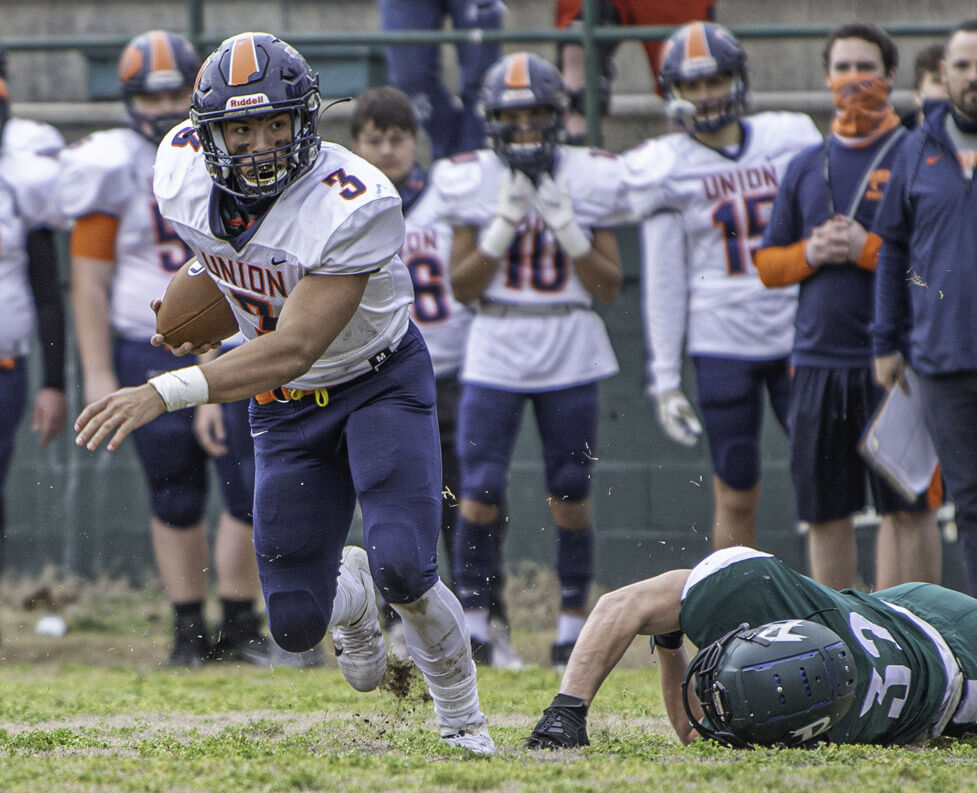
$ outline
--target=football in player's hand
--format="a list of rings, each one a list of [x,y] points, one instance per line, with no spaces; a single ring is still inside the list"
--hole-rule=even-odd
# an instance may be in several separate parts
[[[170,281],[156,315],[156,331],[163,336],[167,345],[176,348],[189,341],[195,348],[210,343],[216,343],[231,336],[239,329],[232,310],[219,288],[204,268],[195,258],[191,258],[177,272]]]

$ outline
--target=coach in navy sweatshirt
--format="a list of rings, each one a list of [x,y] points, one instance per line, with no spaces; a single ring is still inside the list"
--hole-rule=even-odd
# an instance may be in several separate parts
[[[876,218],[875,229],[883,241],[877,272],[875,321],[872,328],[875,378],[886,389],[900,383],[905,362],[899,342],[908,323],[907,363],[918,373],[925,418],[939,457],[948,489],[955,504],[962,559],[970,595],[977,595],[977,311],[977,195],[973,183],[977,143],[977,22],[976,18],[960,25],[948,38],[942,70],[951,103],[937,107],[903,142]]]

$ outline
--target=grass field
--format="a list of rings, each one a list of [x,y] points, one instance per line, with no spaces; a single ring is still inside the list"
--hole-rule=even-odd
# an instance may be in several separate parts
[[[489,759],[450,749],[439,741],[431,706],[419,677],[399,696],[388,688],[361,695],[347,686],[332,661],[320,670],[260,669],[237,664],[209,666],[201,670],[173,670],[160,666],[168,648],[169,614],[155,585],[136,592],[121,582],[88,583],[50,580],[6,582],[0,589],[0,786],[2,793],[149,792],[265,793],[273,791],[339,793],[486,791],[548,793],[684,792],[831,791],[886,793],[977,791],[977,741],[939,741],[922,748],[826,747],[811,751],[732,751],[704,744],[683,748],[674,740],[665,718],[656,672],[644,645],[636,643],[603,688],[591,711],[589,749],[531,754],[521,747],[536,719],[558,688],[558,675],[539,665],[545,659],[551,623],[539,598],[524,597],[526,580],[513,582],[514,642],[534,666],[519,672],[480,670],[479,688],[499,752]],[[63,639],[34,636],[34,623],[53,600],[68,618],[73,630]],[[548,589],[550,583],[536,575],[533,584]]]

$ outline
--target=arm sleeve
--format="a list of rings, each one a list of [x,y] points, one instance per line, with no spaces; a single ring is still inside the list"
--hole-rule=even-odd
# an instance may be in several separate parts
[[[787,246],[773,246],[759,249],[755,257],[755,262],[759,276],[764,285],[768,287],[781,287],[801,282],[812,275],[817,269],[808,266],[805,256],[807,240],[801,240]]]
[[[649,382],[656,394],[681,387],[682,348],[686,327],[689,289],[684,226],[679,212],[663,211],[653,215],[641,224],[642,262],[642,306],[646,346],[649,360],[648,369]]]
[[[47,229],[40,229],[28,234],[27,243],[29,280],[35,301],[43,365],[43,386],[65,391],[65,329],[64,310],[56,250],[53,233]]]
[[[907,148],[903,147],[902,152],[893,170],[876,215],[876,231],[881,241],[875,280],[875,308],[871,331],[874,356],[890,354],[899,350],[901,333],[908,313],[907,273],[909,266],[909,242],[907,233],[913,220],[908,213],[904,193],[907,188],[905,169]]]

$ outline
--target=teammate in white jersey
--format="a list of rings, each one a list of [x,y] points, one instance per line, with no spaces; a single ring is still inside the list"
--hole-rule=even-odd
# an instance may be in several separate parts
[[[517,53],[499,61],[486,75],[481,96],[492,148],[438,162],[426,202],[436,202],[436,213],[456,229],[450,274],[455,297],[476,307],[463,365],[458,444],[462,483],[455,555],[455,579],[476,648],[488,644],[489,581],[495,564],[492,531],[504,496],[508,468],[524,404],[532,402],[542,440],[549,505],[557,527],[557,571],[561,586],[561,610],[551,657],[555,667],[564,665],[583,623],[594,566],[594,538],[589,500],[590,469],[596,453],[597,383],[617,372],[617,362],[603,323],[591,307],[594,298],[609,302],[618,295],[622,274],[614,233],[621,178],[619,159],[605,152],[561,145],[566,94],[558,69],[534,54]]]
[[[42,155],[51,156],[56,155],[65,144],[64,138],[59,131],[49,124],[10,116],[7,58],[6,50],[0,45],[0,146],[6,150],[23,149]]]
[[[400,254],[411,276],[414,292],[411,316],[424,337],[434,366],[437,392],[437,410],[442,462],[442,509],[441,532],[450,573],[452,565],[455,517],[458,511],[459,471],[455,449],[459,391],[458,376],[473,312],[454,298],[450,288],[449,265],[453,234],[450,226],[442,222],[429,222],[416,211],[428,183],[428,170],[416,161],[419,125],[416,113],[407,95],[392,86],[370,88],[358,96],[350,128],[354,151],[382,171],[393,183],[401,197],[406,225],[406,240]],[[490,605],[490,630],[493,640],[493,665],[505,668],[521,668],[521,659],[511,646],[508,625],[501,597],[504,581],[500,552],[491,586],[493,591]],[[402,653],[402,625],[388,607],[385,612],[391,652]],[[500,515],[499,525],[493,533],[500,551],[504,530],[504,516]]]
[[[63,151],[60,196],[66,215],[76,219],[71,239],[74,316],[83,370],[86,402],[96,400],[124,385],[133,385],[179,364],[170,354],[149,344],[156,322],[149,303],[163,294],[173,274],[189,256],[188,249],[161,215],[151,189],[158,142],[175,123],[185,119],[199,59],[186,38],[162,31],[151,31],[134,38],[122,53],[118,71],[132,126],[98,132]],[[227,406],[223,415],[213,416],[186,411],[160,418],[136,434],[137,448],[151,495],[151,530],[157,566],[175,614],[174,643],[168,664],[196,666],[208,659],[236,659],[266,666],[271,648],[254,607],[259,587],[252,549],[253,458],[245,402]],[[215,565],[224,619],[211,643],[205,627],[204,607],[208,584],[206,503],[208,451],[213,451],[225,504],[215,539]],[[202,424],[201,441],[194,435],[194,418]],[[216,437],[226,440],[224,452],[211,440]]]
[[[66,417],[64,350],[65,343],[63,302],[53,230],[62,224],[55,202],[50,201],[56,181],[56,161],[11,145],[7,134],[9,107],[4,79],[0,77],[0,241],[0,302],[5,307],[0,316],[0,439],[0,568],[3,564],[4,524],[3,488],[12,460],[16,431],[27,405],[28,395],[27,357],[35,324],[40,336],[43,373],[41,385],[33,404],[32,425],[41,446],[45,446],[64,429]]]
[[[436,550],[440,522],[441,478],[433,367],[423,339],[409,318],[413,294],[409,275],[398,255],[406,237],[399,195],[384,173],[339,145],[321,142],[317,132],[320,103],[317,77],[297,50],[268,33],[243,33],[225,40],[201,67],[192,100],[191,121],[172,129],[159,148],[154,188],[163,215],[190,246],[229,300],[248,342],[207,363],[162,374],[139,387],[119,390],[87,406],[76,422],[79,445],[116,447],[130,432],[163,413],[191,405],[255,397],[249,409],[256,456],[255,546],[272,636],[287,651],[303,651],[315,645],[331,629],[340,669],[353,687],[364,692],[378,687],[386,669],[386,649],[379,623],[373,582],[404,619],[406,646],[429,686],[443,741],[486,755],[495,750],[479,705],[475,671],[461,606],[437,575]],[[344,545],[358,499],[361,509],[366,550]],[[191,352],[189,342],[176,353]]]
[[[797,287],[769,290],[759,281],[753,261],[754,251],[760,244],[781,176],[792,155],[821,138],[809,116],[793,113],[765,113],[743,118],[748,83],[745,53],[729,31],[715,24],[698,22],[681,27],[668,41],[661,76],[670,119],[685,130],[651,140],[624,154],[629,205],[642,222],[645,312],[654,380],[649,390],[657,402],[659,419],[668,437],[686,446],[695,445],[702,428],[681,387],[682,339],[695,366],[699,408],[705,425],[713,463],[715,510],[712,546],[756,545],[756,513],[759,494],[759,441],[765,389],[778,419],[785,426],[789,385],[788,355],[791,350]]]

